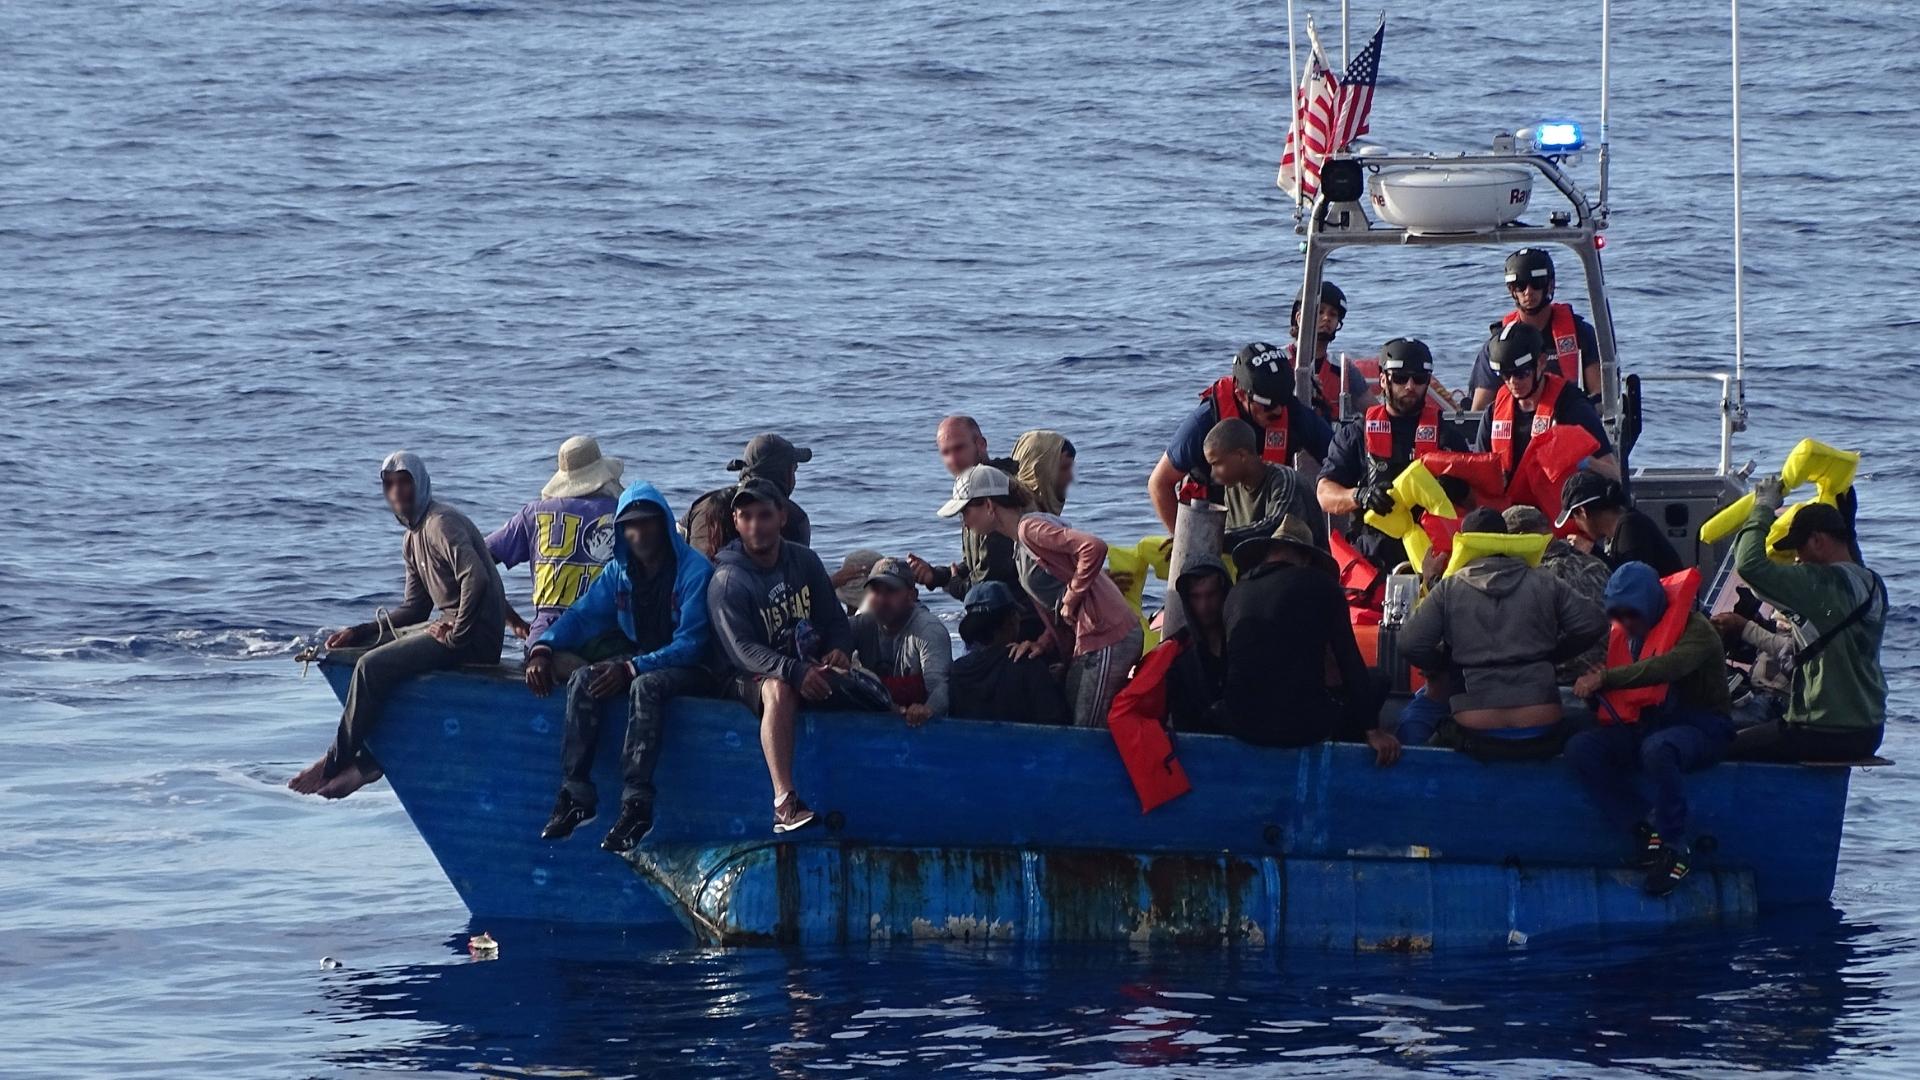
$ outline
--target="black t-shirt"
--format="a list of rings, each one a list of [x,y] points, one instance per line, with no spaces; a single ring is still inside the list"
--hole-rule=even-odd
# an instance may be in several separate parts
[[[1628,509],[1620,518],[1612,535],[1598,553],[1612,570],[1632,560],[1647,564],[1661,577],[1684,571],[1687,566],[1660,527],[1651,517],[1636,509]]]

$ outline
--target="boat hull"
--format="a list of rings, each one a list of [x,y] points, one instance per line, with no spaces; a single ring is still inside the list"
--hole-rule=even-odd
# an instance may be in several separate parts
[[[687,698],[671,704],[663,746],[655,830],[630,860],[596,847],[618,795],[624,702],[607,705],[595,771],[604,817],[560,844],[537,838],[558,786],[562,696],[536,699],[516,681],[493,671],[425,675],[395,692],[370,743],[407,812],[476,917],[633,926],[683,922],[704,940],[728,944],[917,937],[1200,941],[1339,949],[1495,945],[1564,932],[1743,920],[1762,910],[1825,902],[1831,892],[1849,776],[1848,769],[1727,763],[1691,780],[1698,871],[1667,901],[1645,898],[1622,865],[1628,839],[1603,827],[1563,764],[1484,764],[1452,751],[1411,747],[1397,767],[1378,769],[1365,746],[1258,749],[1220,736],[1182,736],[1178,748],[1194,792],[1144,816],[1107,733],[951,719],[910,730],[886,715],[804,714],[794,762],[797,785],[824,823],[776,841],[756,722],[737,703]],[[339,659],[323,666],[338,693],[350,669]]]

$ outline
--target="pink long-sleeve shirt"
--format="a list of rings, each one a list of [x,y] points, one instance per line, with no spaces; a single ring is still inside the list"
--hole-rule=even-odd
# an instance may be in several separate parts
[[[1119,642],[1138,622],[1124,595],[1104,572],[1108,546],[1098,538],[1071,528],[1057,516],[1034,512],[1023,517],[1016,533],[1019,541],[1042,568],[1066,585],[1061,606],[1070,619],[1076,656],[1094,652]],[[1054,613],[1046,612],[1050,622]]]

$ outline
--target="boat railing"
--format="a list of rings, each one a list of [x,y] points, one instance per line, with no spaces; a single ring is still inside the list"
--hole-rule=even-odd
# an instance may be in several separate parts
[[[1739,412],[1734,378],[1729,372],[1677,372],[1637,374],[1642,382],[1656,381],[1669,382],[1713,382],[1719,385],[1719,450],[1717,474],[1724,477],[1732,473],[1733,436],[1738,426]]]

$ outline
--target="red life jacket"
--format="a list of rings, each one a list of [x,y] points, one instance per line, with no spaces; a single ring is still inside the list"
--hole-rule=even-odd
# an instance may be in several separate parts
[[[1516,412],[1516,400],[1504,380],[1497,393],[1492,409],[1489,442],[1489,450],[1498,456],[1505,471],[1511,476],[1518,464],[1513,448],[1513,425]],[[1537,406],[1532,419],[1530,438],[1541,436],[1552,426],[1555,408],[1566,382],[1552,372],[1544,372],[1538,377],[1541,384]]]
[[[1337,530],[1330,530],[1329,546],[1337,567],[1341,584],[1349,606],[1350,622],[1357,624],[1378,623],[1382,604],[1381,593],[1384,579],[1379,568],[1361,553]]]
[[[1130,680],[1114,697],[1106,722],[1141,803],[1143,814],[1191,790],[1191,785],[1176,756],[1165,721],[1168,711],[1166,682],[1169,669],[1183,650],[1182,642],[1177,637],[1161,643],[1143,657]]]
[[[1551,303],[1547,336],[1554,351],[1560,376],[1578,386],[1581,380],[1582,362],[1579,353],[1575,316],[1570,304]],[[1517,309],[1508,312],[1502,319],[1501,326],[1508,326],[1519,320],[1522,314]]]
[[[1392,415],[1384,404],[1377,404],[1368,408],[1364,414],[1364,439],[1366,452],[1383,470],[1393,457]],[[1412,460],[1419,460],[1423,455],[1439,451],[1440,409],[1429,398],[1424,406],[1416,424]]]
[[[1478,504],[1503,511],[1507,506],[1507,480],[1498,455],[1488,452],[1437,451],[1421,455],[1420,459],[1436,477],[1454,477],[1467,484],[1471,489]]]
[[[1701,584],[1701,575],[1696,567],[1660,579],[1667,605],[1664,613],[1647,635],[1637,659],[1644,660],[1670,652],[1683,634]],[[1667,697],[1669,685],[1664,683],[1641,687],[1604,691],[1599,695],[1604,706],[1595,712],[1601,725],[1636,723],[1646,709],[1659,706]],[[1626,631],[1616,620],[1610,630],[1606,662],[1608,669],[1635,663]]]
[[[1275,423],[1265,429],[1261,458],[1269,462],[1285,465],[1291,465],[1290,426],[1291,408],[1282,408]],[[1201,399],[1210,402],[1214,407],[1218,422],[1233,419],[1247,419],[1238,402],[1233,377],[1227,376],[1219,379],[1199,395]],[[1208,498],[1206,487],[1190,477],[1181,484],[1177,497],[1184,502]]]

